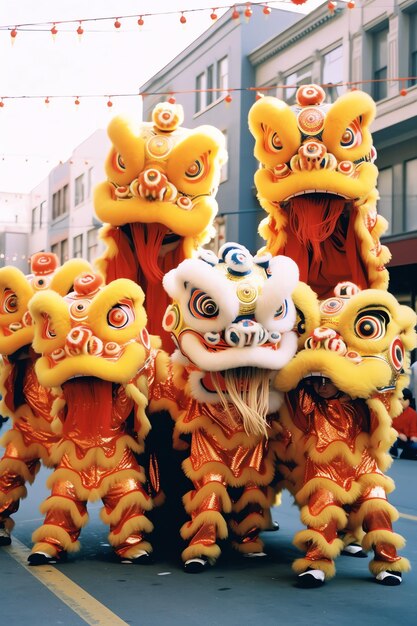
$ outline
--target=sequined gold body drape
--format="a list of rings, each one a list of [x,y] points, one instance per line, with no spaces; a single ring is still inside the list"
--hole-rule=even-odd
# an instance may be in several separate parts
[[[101,520],[110,526],[109,542],[120,557],[135,557],[141,550],[152,551],[152,547],[146,537],[154,528],[146,513],[152,508],[152,500],[148,493],[145,474],[135,455],[143,452],[144,441],[149,425],[141,424],[136,413],[133,438],[132,425],[127,423],[135,412],[134,402],[124,386],[90,377],[73,379],[62,385],[65,401],[65,412],[61,439],[51,454],[56,463],[56,469],[47,481],[52,493],[40,507],[45,516],[44,523],[33,534],[33,552],[43,552],[54,557],[64,551],[71,552],[79,549],[78,539],[81,529],[88,521],[87,502],[101,499],[104,506],[101,512]],[[149,359],[145,368],[141,370],[141,379],[149,384],[149,398],[154,380],[155,357]]]
[[[299,574],[309,567],[322,570],[328,578],[335,574],[334,558],[343,550],[344,542],[339,534],[360,541],[364,550],[374,550],[374,557],[368,566],[374,575],[384,570],[406,571],[409,567],[408,560],[397,555],[397,549],[405,545],[403,538],[392,531],[392,522],[398,518],[398,514],[385,495],[394,489],[393,481],[382,473],[368,448],[373,422],[372,414],[363,400],[351,400],[348,396],[327,400],[321,404],[316,403],[306,390],[288,394],[287,409],[291,416],[297,444],[301,453],[298,466],[294,473],[294,495],[301,509],[301,519],[307,528],[295,534],[294,544],[305,552],[305,556],[294,561],[293,568]]]
[[[186,410],[176,425],[178,432],[191,434],[190,456],[183,463],[184,471],[195,487],[184,496],[185,508],[191,519],[182,526],[181,535],[189,543],[181,555],[184,561],[197,556],[206,556],[212,564],[220,555],[219,539],[231,538],[233,547],[241,553],[261,552],[264,545],[258,534],[269,525],[264,511],[272,505],[273,491],[269,486],[274,476],[273,456],[267,438],[246,434],[241,419],[234,406],[230,405],[228,414],[221,405],[201,404],[191,399]],[[271,422],[276,416],[270,416]]]
[[[13,520],[9,517],[19,509],[19,500],[27,495],[25,484],[33,482],[41,462],[49,467],[53,466],[50,456],[52,446],[58,441],[59,437],[51,428],[52,419],[51,414],[52,398],[50,393],[38,383],[34,370],[34,359],[32,355],[12,365],[4,356],[4,373],[3,388],[5,392],[4,402],[13,416],[13,425],[5,434],[1,440],[5,450],[0,462],[0,521],[10,530],[13,526]]]

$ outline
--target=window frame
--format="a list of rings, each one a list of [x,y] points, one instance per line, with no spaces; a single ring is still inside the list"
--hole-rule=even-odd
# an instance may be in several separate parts
[[[372,42],[372,96],[375,101],[378,102],[388,97],[388,86],[387,82],[388,74],[388,45],[389,27],[387,23],[383,22],[378,29],[371,32]],[[380,46],[382,42],[384,45],[385,49]],[[385,61],[385,65],[381,64]]]

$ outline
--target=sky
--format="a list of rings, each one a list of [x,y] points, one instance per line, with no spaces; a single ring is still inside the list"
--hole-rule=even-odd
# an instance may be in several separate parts
[[[167,64],[211,26],[212,0],[100,0],[2,0],[0,4],[0,100],[0,164],[0,192],[27,193],[46,177],[54,166],[70,157],[72,151],[98,128],[106,128],[112,116],[122,114],[141,121],[142,109],[138,88]],[[309,0],[299,9],[305,13],[315,8],[324,0]],[[288,0],[269,3],[272,7],[297,10]],[[217,0],[219,17],[233,4]],[[76,31],[80,19],[84,32],[80,38]],[[52,21],[59,31],[54,38],[51,34]],[[16,26],[18,31],[13,44],[10,32]],[[181,11],[185,11],[186,25],[180,23]],[[145,22],[140,28],[137,21],[141,13]],[[118,30],[114,26],[116,17],[122,25]],[[111,108],[106,105],[110,97],[113,104]],[[80,103],[77,107],[74,103],[78,95]],[[49,96],[49,104],[44,103]]]

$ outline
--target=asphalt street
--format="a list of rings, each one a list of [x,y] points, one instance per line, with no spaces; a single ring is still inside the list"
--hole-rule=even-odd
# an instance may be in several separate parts
[[[396,489],[389,497],[401,515],[394,528],[407,539],[407,546],[400,552],[411,560],[412,568],[400,587],[384,587],[375,583],[367,568],[367,560],[341,556],[336,560],[337,576],[319,589],[305,590],[296,587],[291,563],[300,553],[292,544],[293,535],[301,526],[297,509],[288,493],[284,493],[282,505],[273,509],[274,517],[280,524],[279,532],[263,533],[268,557],[261,559],[245,559],[231,552],[226,544],[217,565],[200,574],[187,574],[182,571],[179,546],[155,546],[156,562],[147,566],[123,565],[116,560],[107,541],[107,528],[99,518],[100,502],[89,505],[90,522],[81,532],[82,550],[58,566],[27,567],[26,562],[31,544],[31,534],[43,520],[37,507],[47,494],[45,483],[49,471],[42,469],[15,517],[16,524],[11,547],[0,548],[0,623],[9,626],[80,625],[119,626],[129,624],[136,626],[243,626],[257,624],[264,626],[297,625],[366,625],[391,626],[398,622],[404,626],[417,624],[416,594],[417,585],[417,461],[394,460],[389,472],[396,484]]]

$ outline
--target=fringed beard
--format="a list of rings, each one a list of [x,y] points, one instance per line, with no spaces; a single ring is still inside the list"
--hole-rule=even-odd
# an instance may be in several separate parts
[[[346,200],[332,195],[313,195],[309,195],[297,196],[291,199],[289,207],[289,225],[291,229],[297,237],[300,243],[313,253],[313,259],[317,261],[321,260],[321,253],[320,244],[332,235],[346,204]]]
[[[165,236],[168,232],[168,228],[160,224],[145,224],[135,223],[131,225],[131,230],[136,252],[136,257],[145,277],[150,284],[160,284],[163,277],[163,273],[158,264],[158,260]]]
[[[219,374],[215,372],[211,374],[213,385],[227,414],[233,419],[229,405],[233,405],[241,416],[245,432],[249,435],[262,436],[267,436],[267,430],[268,426],[267,417],[269,410],[269,393],[270,371],[252,367],[245,367],[225,371],[223,385],[219,378]]]

